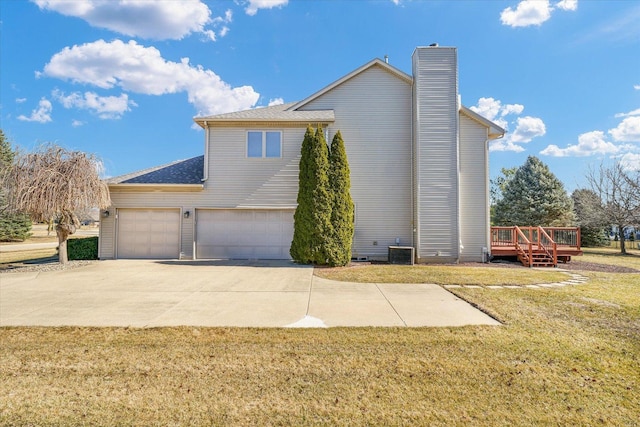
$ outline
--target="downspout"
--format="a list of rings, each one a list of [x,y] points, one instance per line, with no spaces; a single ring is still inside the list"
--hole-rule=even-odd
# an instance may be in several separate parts
[[[457,233],[458,242],[457,251],[456,264],[460,263],[461,254],[463,249],[460,204],[461,185],[460,170],[460,125],[461,103],[461,96],[458,92],[456,99],[456,115],[457,113],[456,122],[456,175],[457,173],[456,182],[457,185],[456,198]]]
[[[203,177],[201,181],[204,182],[208,180],[209,164],[209,146],[210,144],[209,139],[210,133],[208,124],[206,120],[202,123],[204,123],[205,129],[205,141],[204,160]]]
[[[491,256],[491,204],[490,196],[489,167],[489,145],[490,141],[503,138],[505,134],[502,134],[496,137],[492,137],[490,134],[490,128],[487,128],[487,138],[485,142],[485,174],[486,178],[485,183],[485,201],[486,211],[485,213],[487,221],[486,234],[485,238],[488,256],[487,261],[488,262]]]

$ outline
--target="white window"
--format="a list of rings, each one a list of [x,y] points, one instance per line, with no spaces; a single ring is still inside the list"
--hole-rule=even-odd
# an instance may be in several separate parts
[[[247,131],[247,157],[254,158],[280,158],[282,150],[282,131]]]

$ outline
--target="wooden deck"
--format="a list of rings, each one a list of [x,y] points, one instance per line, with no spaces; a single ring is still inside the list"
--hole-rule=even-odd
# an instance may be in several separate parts
[[[514,256],[524,265],[530,267],[556,267],[559,262],[565,263],[570,261],[572,256],[583,255],[580,246],[580,229],[576,227],[524,227],[514,226],[512,227],[491,227],[491,255],[496,256]]]

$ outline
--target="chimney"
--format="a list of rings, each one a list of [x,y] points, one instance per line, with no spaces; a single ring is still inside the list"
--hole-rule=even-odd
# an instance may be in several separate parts
[[[415,180],[416,184],[414,188],[416,234],[415,239],[418,258],[440,257],[444,262],[454,262],[459,258],[458,159],[458,116],[459,112],[458,95],[457,49],[450,47],[441,47],[434,45],[416,48],[412,57],[413,69],[413,108]]]

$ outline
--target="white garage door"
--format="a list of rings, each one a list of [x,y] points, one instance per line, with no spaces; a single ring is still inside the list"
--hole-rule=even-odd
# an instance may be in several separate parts
[[[180,243],[180,209],[118,209],[117,258],[144,258],[173,259],[179,257]]]
[[[196,257],[202,259],[290,259],[289,251],[293,235],[293,210],[197,210],[196,240]]]

